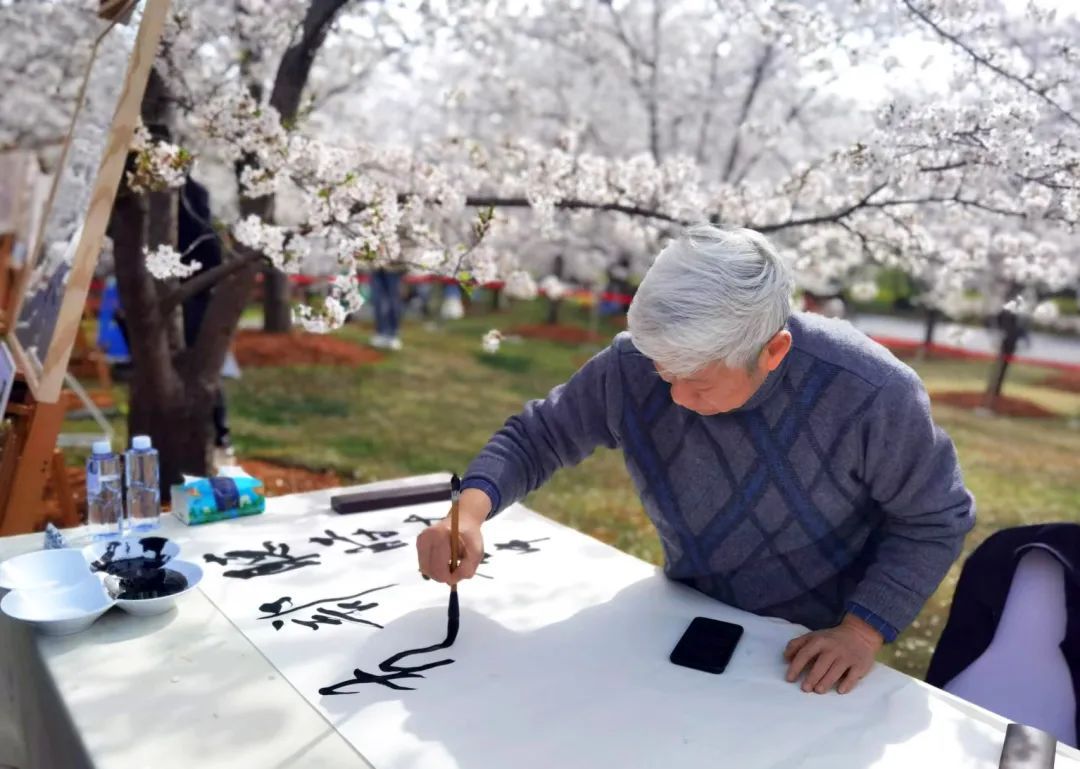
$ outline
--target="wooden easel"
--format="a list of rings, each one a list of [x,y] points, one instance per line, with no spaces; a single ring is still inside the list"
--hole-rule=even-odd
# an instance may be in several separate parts
[[[40,529],[49,521],[42,503],[45,486],[50,479],[58,497],[59,513],[50,520],[58,526],[75,526],[80,521],[72,495],[62,451],[55,447],[66,410],[63,403],[37,403],[23,377],[14,383],[11,397],[2,414],[3,428],[0,432],[0,536]],[[11,213],[9,223],[13,231],[0,233],[0,335],[6,333],[14,319],[16,300],[15,288],[19,283],[20,272],[13,263],[13,255],[17,244],[25,245],[33,237],[29,231],[38,218],[35,212],[20,210]],[[19,190],[13,197],[26,207],[35,205],[36,195]],[[21,182],[32,185],[36,180],[32,174]]]
[[[80,521],[69,484],[63,454],[55,445],[66,412],[63,403],[37,403],[24,380],[17,383],[4,415],[10,426],[4,435],[0,463],[0,495],[0,537],[43,529],[47,521],[63,527],[77,526]],[[51,521],[43,508],[43,495],[46,484],[51,477],[59,503],[59,516]]]
[[[110,126],[96,126],[108,132],[82,225],[73,235],[64,234],[54,241],[71,247],[66,276],[48,262],[35,260],[49,244],[49,217],[57,200],[56,189],[64,183],[68,153],[80,126],[81,104],[75,112],[40,228],[35,230],[25,271],[13,282],[16,287],[3,315],[8,341],[21,373],[4,415],[7,428],[0,445],[0,537],[43,528],[46,521],[42,500],[46,480],[52,476],[61,508],[58,524],[69,526],[78,523],[62,455],[56,445],[66,409],[62,394],[64,378],[73,349],[78,346],[86,298],[131,141],[142,98],[168,10],[168,0],[102,0],[102,16],[117,21],[139,6],[142,12],[124,81]],[[19,307],[25,300],[29,308],[31,287],[61,277],[61,295],[49,336],[39,343],[43,349],[24,348],[19,335],[51,328],[45,325],[35,326],[36,316],[30,312],[25,322]],[[111,27],[94,44],[109,46]],[[106,368],[102,381],[112,383]],[[96,61],[91,61],[87,84]],[[83,335],[83,346],[90,345]]]

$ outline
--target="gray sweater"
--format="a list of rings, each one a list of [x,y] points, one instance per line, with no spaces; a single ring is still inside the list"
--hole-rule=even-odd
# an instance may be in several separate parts
[[[914,371],[847,323],[802,313],[788,320],[794,347],[742,409],[704,417],[675,405],[667,385],[624,333],[542,400],[531,401],[496,434],[468,468],[463,486],[484,489],[495,503],[494,514],[543,484],[557,468],[579,463],[599,445],[622,450],[631,477],[663,544],[666,574],[733,606],[819,628],[835,625],[848,611],[869,621],[889,640],[910,623],[942,580],[974,522],[974,501],[964,486],[952,441],[933,421],[926,392]]]

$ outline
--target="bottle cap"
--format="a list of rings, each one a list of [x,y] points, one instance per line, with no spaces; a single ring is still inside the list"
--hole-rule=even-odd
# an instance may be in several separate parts
[[[92,445],[92,452],[96,455],[106,455],[112,453],[110,441],[106,440],[97,440]]]
[[[143,450],[150,449],[152,445],[150,436],[144,435],[137,435],[132,438],[131,444],[133,449],[138,450]]]

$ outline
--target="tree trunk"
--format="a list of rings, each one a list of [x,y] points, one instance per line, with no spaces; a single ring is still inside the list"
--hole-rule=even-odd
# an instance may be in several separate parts
[[[267,267],[262,271],[263,281],[263,330],[267,333],[285,334],[291,330],[291,311],[288,276],[281,271],[273,267]]]
[[[992,411],[995,407],[998,399],[1002,393],[1007,371],[1023,334],[1023,328],[1019,317],[1013,313],[1003,311],[999,317],[999,325],[1003,333],[1002,339],[997,358],[991,371],[985,398],[985,406]]]
[[[129,430],[132,435],[145,434],[150,436],[153,444],[159,450],[160,482],[163,501],[168,501],[171,484],[181,483],[182,475],[206,476],[210,473],[211,411],[213,402],[212,391],[192,387],[186,382],[163,393],[155,390],[154,383],[135,370],[131,380],[131,406],[128,417]]]
[[[189,444],[202,432],[204,437],[210,421],[209,400],[203,399],[207,409],[200,420],[182,416],[186,388],[174,363],[174,351],[170,348],[168,322],[160,313],[160,301],[155,283],[146,269],[142,249],[147,235],[150,200],[122,188],[113,211],[112,232],[117,281],[121,304],[127,317],[128,339],[132,360],[128,423],[128,435],[148,434],[160,454],[160,480],[163,500],[168,500],[170,484],[178,480],[181,472],[205,476],[207,468],[204,446],[201,461]]]
[[[315,58],[331,26],[347,0],[312,0],[305,15],[300,38],[286,50],[278,67],[269,100],[270,105],[277,110],[286,128],[295,123],[300,109],[302,96]],[[264,331],[270,333],[287,333],[291,328],[291,309],[289,301],[287,276],[272,266],[263,271],[263,289]],[[274,197],[264,199],[265,213],[259,215],[267,222],[273,218]],[[242,166],[237,166],[238,179]]]

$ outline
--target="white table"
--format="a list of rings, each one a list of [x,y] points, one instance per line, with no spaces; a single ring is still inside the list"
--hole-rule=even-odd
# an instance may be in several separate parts
[[[64,638],[34,637],[26,628],[0,616],[0,767],[69,767],[187,769],[194,765],[241,767],[368,767],[372,766],[280,674],[200,590],[182,599],[175,611],[157,617],[137,618],[112,610],[85,632]],[[909,766],[920,755],[926,766],[934,765],[933,740],[971,747],[973,767],[994,766],[1006,725],[1003,719],[881,665],[864,690],[871,724],[892,724],[894,737],[879,741],[874,732],[860,730],[851,719],[850,697],[801,695],[792,684],[776,683],[777,713],[820,725],[822,756],[792,754],[773,766]],[[799,631],[795,626],[721,607],[723,615],[746,626],[743,663],[748,676],[772,675],[785,641]],[[718,605],[701,595],[648,573],[631,586],[663,615],[712,608]],[[337,489],[269,500],[266,517],[323,514]],[[762,723],[768,716],[748,707],[746,734],[770,734],[778,743],[785,740],[785,723]],[[0,560],[41,546],[41,534],[0,539]],[[642,702],[641,724],[627,723],[626,730],[670,730],[678,721],[668,716],[656,718]],[[198,536],[198,531],[165,517],[163,534],[182,540]],[[567,720],[596,718],[596,697],[594,693],[588,709],[575,714],[573,696],[561,714]],[[1057,767],[1080,769],[1080,752],[1061,746]],[[737,744],[717,755],[723,765],[749,766],[739,761]],[[541,756],[545,748],[543,724],[535,724],[536,743],[526,749]],[[628,556],[605,553],[605,559],[627,559],[628,574],[647,568]],[[667,660],[658,659],[648,674],[663,676]],[[821,761],[844,745],[845,760]],[[596,740],[620,741],[619,734],[597,733]],[[583,552],[596,552],[595,545],[582,541]]]

